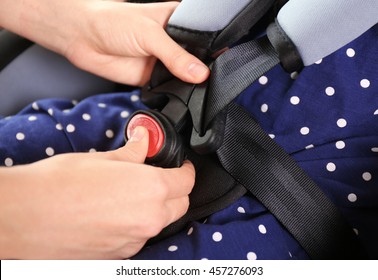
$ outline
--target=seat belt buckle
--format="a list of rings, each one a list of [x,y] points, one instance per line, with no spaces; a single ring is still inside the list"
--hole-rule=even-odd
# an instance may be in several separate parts
[[[130,117],[125,129],[125,137],[128,141],[132,136],[133,130],[138,126],[144,127],[148,130],[149,136],[149,142],[147,154],[145,162],[148,164],[161,167],[168,168],[180,167],[182,165],[185,158],[185,154],[182,140],[170,121],[162,114],[156,110],[138,110]]]
[[[223,114],[219,114],[210,124],[208,127],[204,128],[204,119],[206,106],[207,90],[207,82],[200,84],[189,84],[174,78],[154,88],[146,86],[142,89],[142,100],[146,105],[150,107],[150,110],[140,110],[134,113],[129,119],[126,125],[124,134],[126,140],[130,139],[133,129],[138,126],[143,126],[149,131],[149,146],[146,161],[146,163],[157,166],[169,168],[181,166],[185,158],[185,149],[190,148],[198,154],[208,154],[216,151],[222,143],[225,123]]]

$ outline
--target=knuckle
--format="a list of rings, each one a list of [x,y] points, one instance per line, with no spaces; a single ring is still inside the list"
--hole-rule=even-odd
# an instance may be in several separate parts
[[[179,210],[178,208],[178,214],[177,212],[178,216],[177,219],[181,218],[183,216],[187,213],[188,210],[190,205],[189,198],[188,196],[184,197],[183,196],[180,206],[181,206]]]
[[[146,241],[150,238],[155,236],[161,231],[164,226],[161,217],[155,217],[157,216],[151,212],[144,215],[138,217],[140,218],[134,220],[131,224],[127,223],[123,230],[124,235],[132,236],[133,241],[132,243],[138,242],[142,243]]]
[[[187,185],[191,190],[195,184],[195,176],[193,172],[190,176],[189,175],[187,181]]]
[[[155,176],[154,184],[155,186],[153,192],[154,190],[154,194],[159,201],[165,200],[167,197],[169,192],[168,189],[168,183],[164,176],[163,177],[160,173]]]
[[[156,236],[160,233],[163,228],[163,226],[160,226],[156,224],[152,225],[150,225],[147,230],[148,231],[146,231],[149,238]]]
[[[147,238],[153,237],[159,234],[161,231],[165,226],[162,216],[156,217],[156,215],[154,215],[153,218],[149,219],[149,222],[145,224],[144,231],[143,231]]]

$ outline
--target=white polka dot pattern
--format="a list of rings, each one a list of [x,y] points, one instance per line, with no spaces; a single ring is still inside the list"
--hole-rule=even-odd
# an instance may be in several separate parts
[[[362,47],[357,44],[351,44],[299,72],[285,73],[280,66],[261,76],[238,100],[256,119],[270,137],[285,149],[327,194],[331,194],[344,213],[359,238],[378,235],[378,230],[369,228],[378,218],[377,213],[369,213],[372,218],[359,215],[359,209],[370,209],[378,200],[375,189],[377,185],[378,143],[378,105],[377,67],[370,62],[376,61],[376,51],[369,51],[369,45]],[[0,161],[2,165],[8,167],[49,157],[66,152],[91,152],[112,150],[124,145],[123,130],[126,121],[135,110],[143,108],[138,92],[98,95],[82,101],[43,100],[34,102],[20,115],[0,119],[0,128],[10,133],[0,134],[12,148],[0,147]],[[242,259],[246,260],[306,258],[305,254],[291,236],[260,202],[248,194],[228,207],[206,218],[191,223],[180,233],[142,250],[135,258],[164,259]],[[371,44],[377,48],[375,36]],[[370,240],[363,240],[368,245]]]

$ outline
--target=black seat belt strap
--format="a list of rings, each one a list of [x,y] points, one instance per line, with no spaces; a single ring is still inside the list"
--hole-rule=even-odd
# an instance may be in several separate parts
[[[352,229],[347,225],[336,207],[325,195],[320,189],[285,151],[269,137],[247,112],[235,103],[231,103],[228,107],[224,140],[222,147],[216,152],[224,168],[240,183],[268,208],[271,213],[282,223],[313,259],[356,259],[362,257],[358,243]]]
[[[204,122],[205,128],[212,121],[214,117],[244,90],[260,77],[280,62],[277,53],[266,36],[256,40],[252,40],[234,47],[224,53],[215,60],[212,69],[212,74],[209,81],[207,103]]]

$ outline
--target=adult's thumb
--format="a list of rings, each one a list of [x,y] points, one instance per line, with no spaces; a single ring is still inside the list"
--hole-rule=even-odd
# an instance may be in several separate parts
[[[136,163],[143,163],[147,155],[149,143],[149,134],[147,129],[141,126],[137,126],[131,133],[131,136],[124,147],[121,148],[116,151],[118,153],[117,157],[125,161]]]

